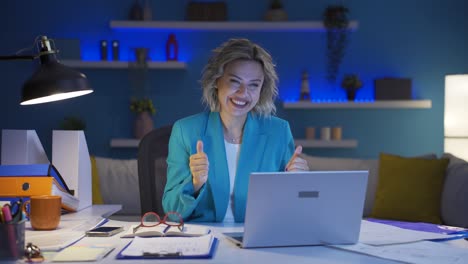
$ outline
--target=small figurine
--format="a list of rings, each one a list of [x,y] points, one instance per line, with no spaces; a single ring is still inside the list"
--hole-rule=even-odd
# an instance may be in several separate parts
[[[168,38],[167,42],[166,43],[166,60],[169,61],[177,61],[178,59],[178,44],[175,35],[171,33]]]
[[[302,74],[301,88],[300,93],[300,100],[309,100],[311,99],[310,94],[309,81],[309,77],[307,72],[305,70]]]

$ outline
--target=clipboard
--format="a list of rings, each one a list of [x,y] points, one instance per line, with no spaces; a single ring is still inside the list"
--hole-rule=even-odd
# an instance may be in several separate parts
[[[214,237],[213,236],[213,241],[211,245],[211,247],[208,254],[202,255],[183,255],[179,253],[162,253],[148,254],[144,254],[140,256],[127,256],[122,254],[123,251],[128,248],[133,241],[131,241],[116,255],[116,259],[209,259],[213,258],[215,252],[219,242],[218,238]]]

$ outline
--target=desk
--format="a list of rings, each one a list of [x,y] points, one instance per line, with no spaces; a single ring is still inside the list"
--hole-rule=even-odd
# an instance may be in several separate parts
[[[132,240],[120,238],[120,234],[108,238],[92,237],[85,237],[77,243],[90,245],[103,244],[112,244],[116,246],[115,250],[111,252],[108,256],[101,260],[101,263],[147,263],[150,261],[161,263],[287,263],[308,263],[325,263],[329,264],[340,263],[369,263],[378,264],[401,263],[382,259],[375,257],[369,256],[321,246],[288,247],[276,248],[246,249],[241,249],[225,238],[221,233],[226,232],[238,232],[243,230],[243,224],[206,223],[211,229],[214,235],[219,238],[219,244],[213,259],[147,260],[115,260],[116,254]],[[75,219],[84,219],[87,217],[95,217],[115,210],[115,207],[99,206],[93,206],[69,216]],[[126,228],[137,222],[122,221],[125,218],[115,217],[112,218],[120,220],[111,220],[105,225],[120,225]],[[459,243],[465,243],[468,248],[468,242],[464,240],[458,240]]]

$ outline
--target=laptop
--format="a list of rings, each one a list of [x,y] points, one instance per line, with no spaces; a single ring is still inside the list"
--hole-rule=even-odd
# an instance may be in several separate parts
[[[353,244],[357,243],[359,236],[366,192],[368,171],[306,171],[299,172],[251,173],[247,198],[244,232],[240,233],[223,233],[227,238],[243,248],[293,246],[344,244]]]

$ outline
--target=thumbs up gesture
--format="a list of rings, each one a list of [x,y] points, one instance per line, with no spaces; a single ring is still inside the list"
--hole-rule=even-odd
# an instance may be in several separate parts
[[[307,161],[301,157],[302,155],[302,146],[298,146],[295,150],[293,155],[289,161],[286,166],[286,171],[308,171],[309,169],[309,167]]]
[[[199,139],[196,146],[197,152],[189,157],[189,165],[192,176],[192,179],[195,192],[198,192],[203,185],[207,181],[209,168],[209,163],[208,156],[204,153],[203,148],[203,142]]]

